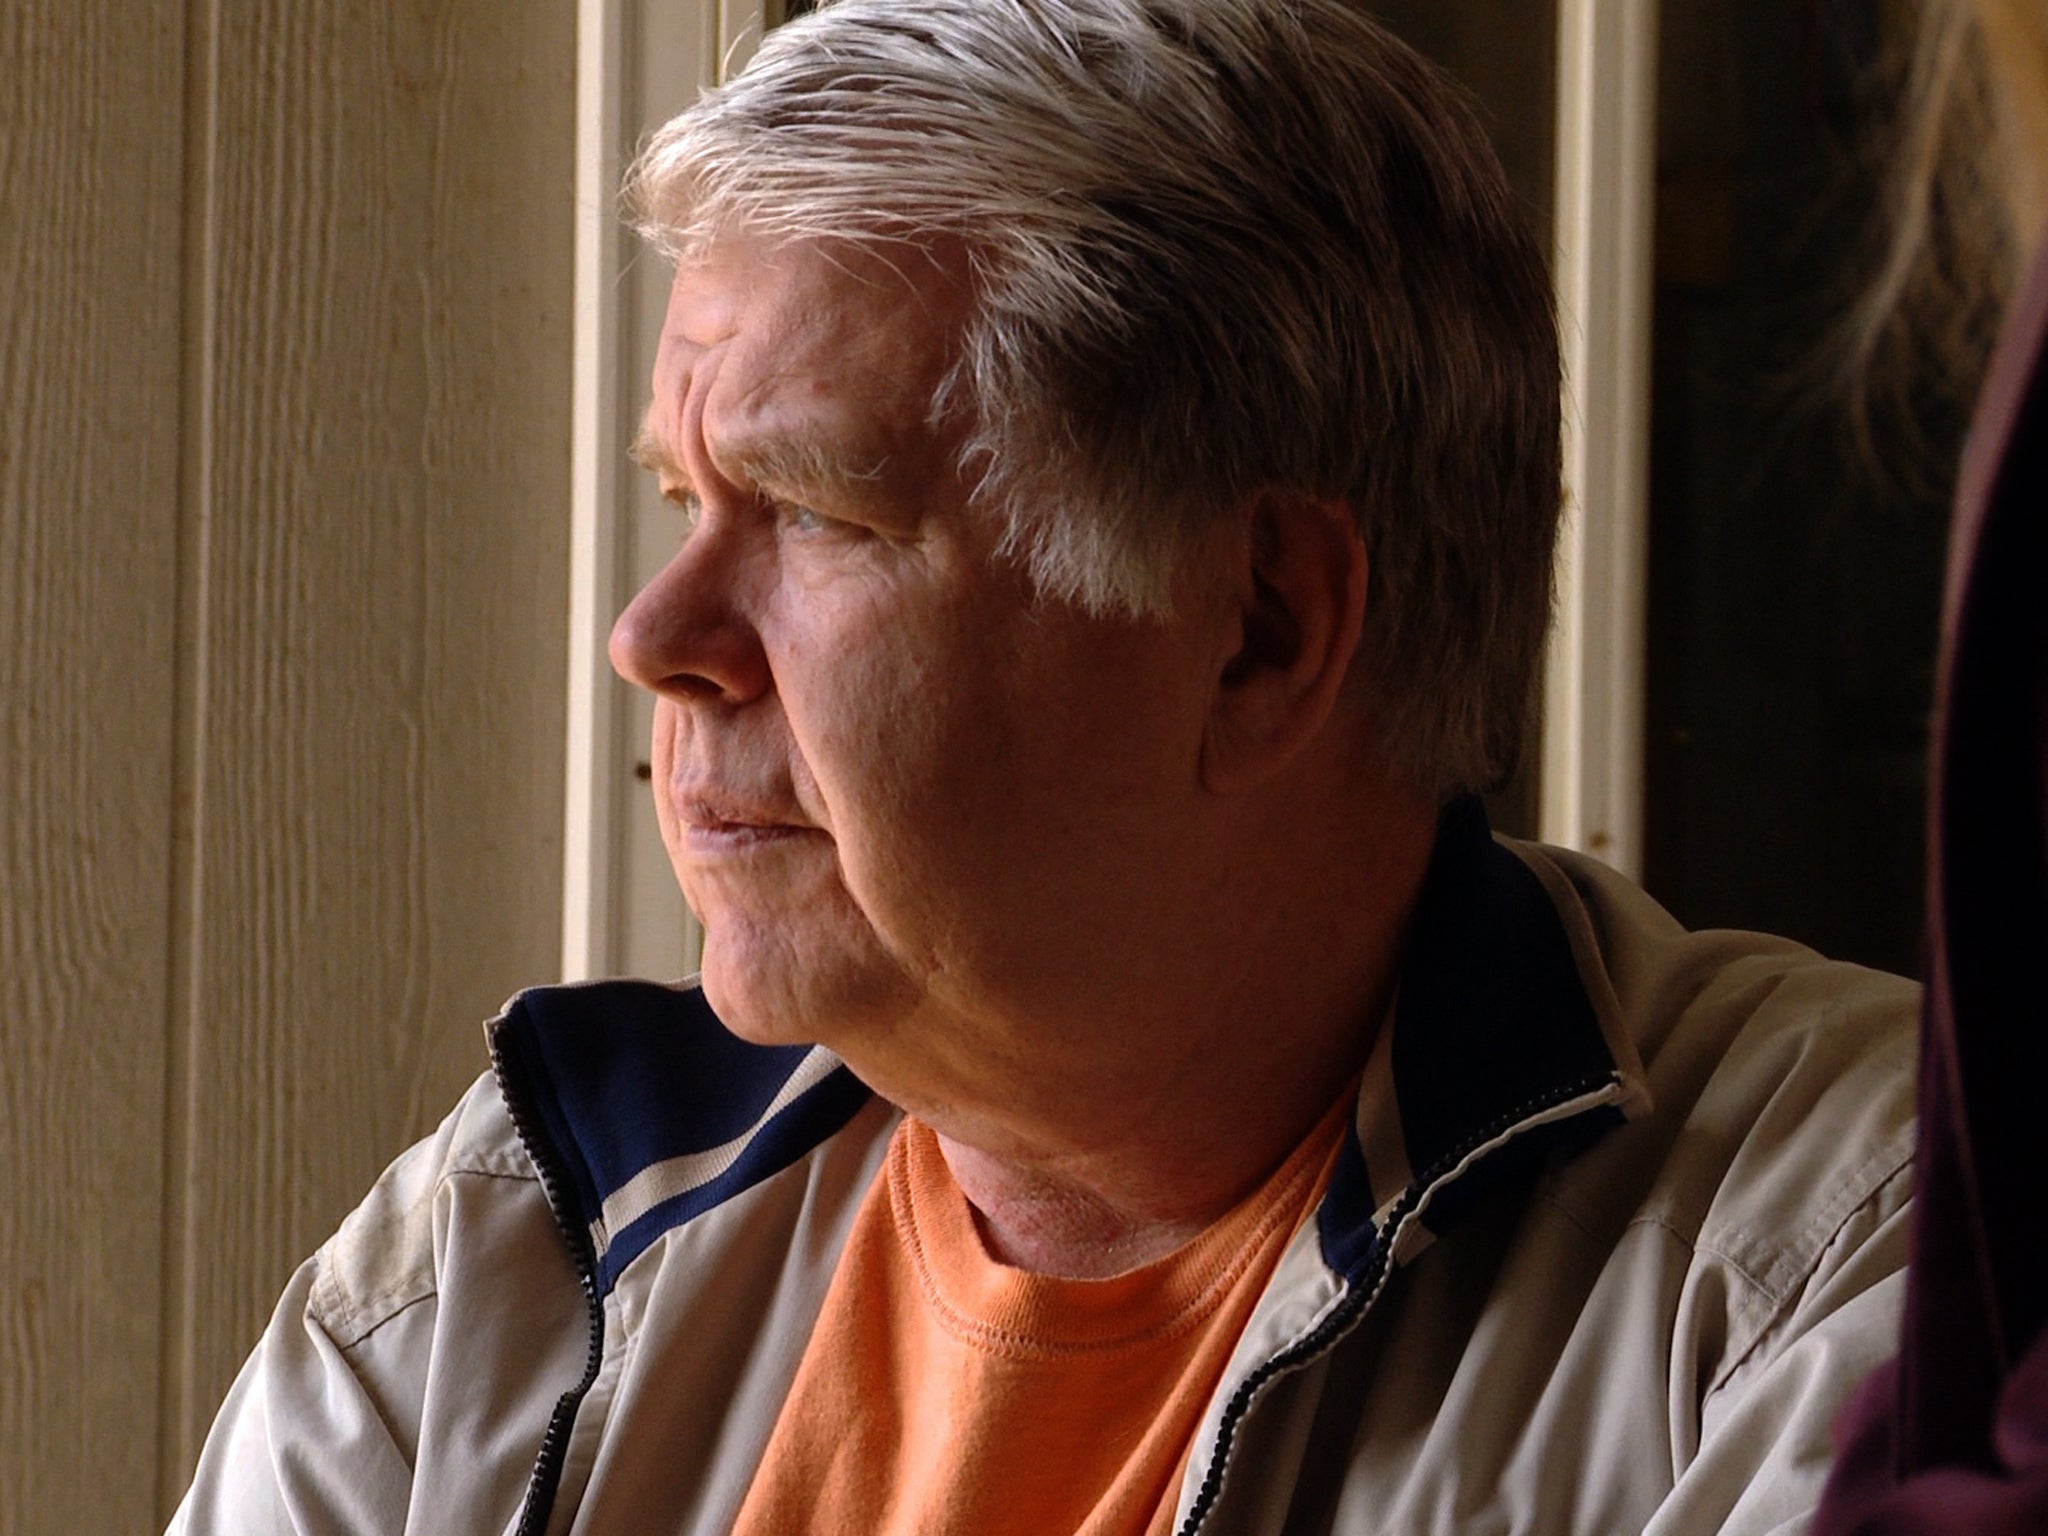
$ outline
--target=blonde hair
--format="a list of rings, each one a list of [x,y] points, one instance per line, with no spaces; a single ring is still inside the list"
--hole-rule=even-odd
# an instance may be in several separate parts
[[[2020,261],[2026,260],[2048,217],[2048,7],[2039,0],[1974,0],[1972,7],[1984,57],[1996,131],[1990,150],[1996,158],[1995,178],[2002,192],[2013,254]]]
[[[1888,238],[1875,280],[1865,292],[1849,327],[1853,365],[1863,378],[1902,382],[1931,367],[1969,398],[2005,306],[2031,259],[2048,214],[2048,0],[1895,0],[1893,18],[1904,88],[1888,208]]]

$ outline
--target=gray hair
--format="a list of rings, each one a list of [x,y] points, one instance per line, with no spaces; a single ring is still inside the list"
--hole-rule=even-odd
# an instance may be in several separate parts
[[[629,176],[628,201],[639,232],[682,263],[725,235],[882,245],[953,240],[968,253],[976,301],[944,399],[971,408],[967,453],[979,492],[1043,594],[1105,612],[1164,613],[1226,510],[1270,489],[1344,498],[1355,510],[1371,561],[1362,675],[1380,751],[1422,791],[1442,797],[1504,781],[1520,747],[1550,605],[1552,549],[1560,499],[1557,347],[1545,265],[1473,110],[1442,74],[1342,0],[840,0],[769,35],[745,73],[659,130]]]

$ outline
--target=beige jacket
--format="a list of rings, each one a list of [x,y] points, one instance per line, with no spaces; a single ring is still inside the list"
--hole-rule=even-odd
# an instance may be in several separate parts
[[[1489,838],[1475,806],[1448,817],[1407,952],[1396,1012],[1365,1072],[1357,1118],[1322,1210],[1295,1236],[1210,1405],[1182,1495],[1184,1533],[1743,1533],[1798,1529],[1821,1484],[1836,1405],[1892,1347],[1904,1263],[1915,988],[1756,934],[1684,932],[1645,895],[1592,860]],[[406,1152],[293,1282],[222,1410],[174,1533],[726,1533],[790,1384],[838,1254],[897,1117],[825,1052],[750,1048],[722,1032],[695,990],[605,983],[523,994],[491,1028],[496,1075],[477,1084],[435,1136]]]

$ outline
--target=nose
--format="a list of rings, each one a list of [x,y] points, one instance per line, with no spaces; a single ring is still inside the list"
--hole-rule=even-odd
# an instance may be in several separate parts
[[[619,676],[658,695],[691,704],[739,706],[764,693],[770,685],[770,672],[760,634],[739,589],[736,555],[707,526],[692,531],[668,565],[643,588],[620,615],[612,629],[607,652]]]

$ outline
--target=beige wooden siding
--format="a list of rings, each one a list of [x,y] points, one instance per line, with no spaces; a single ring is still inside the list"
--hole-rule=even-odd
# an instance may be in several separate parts
[[[298,0],[279,6],[217,6],[206,0],[8,0],[0,13],[0,876],[0,1531],[12,1536],[156,1528],[181,1490],[207,1421],[286,1276],[397,1150],[430,1127],[483,1064],[478,1024],[517,985],[549,978],[558,962],[570,341],[575,12],[550,0]]]

